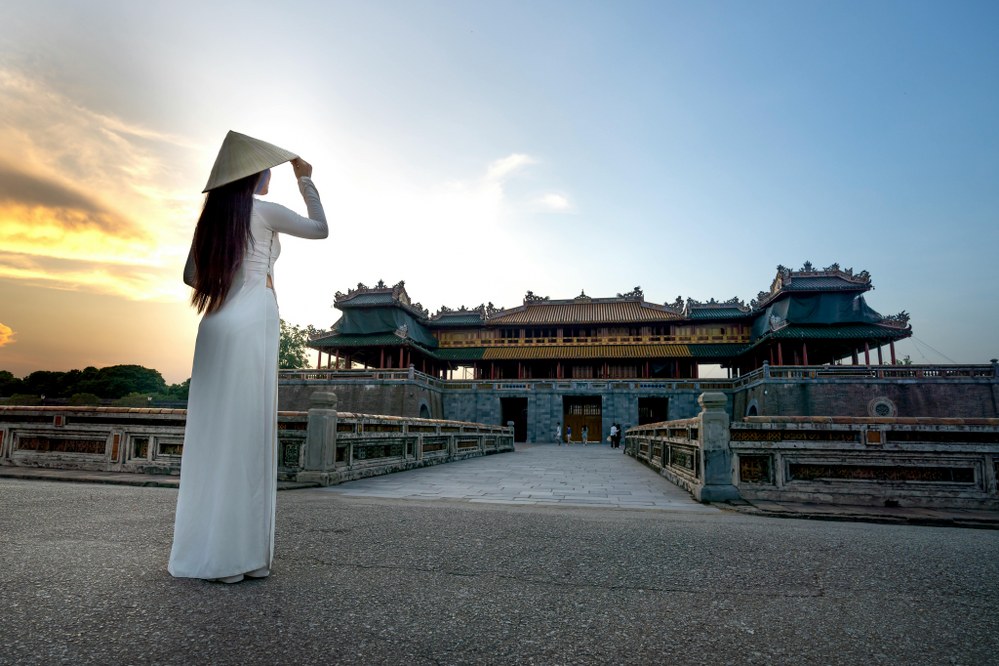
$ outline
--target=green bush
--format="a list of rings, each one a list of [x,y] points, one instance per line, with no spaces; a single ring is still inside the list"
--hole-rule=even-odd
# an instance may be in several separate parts
[[[12,405],[33,406],[43,404],[40,395],[31,394],[15,393],[7,399],[7,404]]]
[[[95,405],[101,405],[101,400],[96,394],[84,392],[82,393],[76,393],[72,395],[69,401],[70,405],[78,406]]]
[[[115,406],[130,407],[149,407],[151,404],[150,396],[139,393],[130,393],[130,394],[116,400],[111,403]]]

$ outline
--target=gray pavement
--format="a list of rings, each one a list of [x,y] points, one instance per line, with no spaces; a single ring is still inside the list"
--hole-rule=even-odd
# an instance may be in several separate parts
[[[657,482],[670,498],[674,489],[656,475],[637,475],[631,492],[653,497],[651,505],[631,506],[612,500],[624,473],[593,470],[618,464],[610,449],[551,451],[538,447],[472,461],[406,472],[410,496],[377,496],[371,479],[331,489],[301,489],[279,493],[275,567],[271,578],[232,585],[173,579],[166,573],[176,489],[0,478],[0,664],[662,664],[999,664],[999,531],[767,518],[655,497]],[[518,489],[487,466],[531,466],[555,454],[574,471],[565,477],[567,487],[588,474],[607,487],[600,505],[561,500],[532,503],[521,494],[557,484],[557,476]],[[467,486],[428,480],[445,471],[479,478]],[[498,496],[475,495],[472,486]],[[383,485],[382,494],[404,490]]]
[[[720,509],[695,502],[687,492],[666,481],[653,470],[607,445],[569,446],[518,444],[516,453],[495,455],[355,481],[325,488],[324,492],[356,497],[375,497],[418,500],[465,500],[476,503],[636,508],[713,513]]]

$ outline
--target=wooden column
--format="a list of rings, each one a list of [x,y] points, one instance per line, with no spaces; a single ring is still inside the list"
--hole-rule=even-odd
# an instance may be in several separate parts
[[[858,354],[856,350],[852,350],[852,364],[855,365],[859,365],[859,363]]]
[[[400,369],[405,367],[404,362],[404,357],[405,349],[402,347],[400,347],[399,352],[399,367]]]
[[[385,351],[384,347],[380,347],[380,358],[379,369],[384,369],[385,365]]]
[[[778,342],[777,345],[777,365],[782,366],[783,364],[782,343]]]
[[[879,366],[884,364],[883,360],[882,345],[877,346],[878,362]]]
[[[322,364],[321,360],[322,356],[322,352],[321,351],[317,351],[317,364],[316,368],[318,369],[322,369]]]
[[[870,367],[870,351],[869,344],[866,340],[864,344],[865,352],[865,364]]]
[[[803,365],[808,365],[807,344],[806,342],[802,342],[802,347]]]
[[[896,354],[895,350],[894,341],[890,341],[889,344],[890,350],[891,364],[896,365],[897,363],[896,358]]]

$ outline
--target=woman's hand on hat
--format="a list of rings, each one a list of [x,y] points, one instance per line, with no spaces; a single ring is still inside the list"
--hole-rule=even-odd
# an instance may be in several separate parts
[[[295,158],[290,161],[295,173],[296,179],[303,177],[311,177],[312,173],[312,165],[300,158]]]

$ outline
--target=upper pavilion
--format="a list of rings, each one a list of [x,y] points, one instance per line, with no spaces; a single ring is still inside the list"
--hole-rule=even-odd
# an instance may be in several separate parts
[[[759,368],[765,361],[775,365],[821,365],[848,360],[870,364],[872,350],[883,364],[882,346],[889,347],[891,363],[895,362],[894,342],[911,336],[908,313],[884,317],[868,306],[863,295],[873,288],[869,272],[842,268],[837,264],[818,270],[808,262],[798,271],[779,266],[768,291],[762,291],[747,305],[737,298],[702,302],[681,298],[662,304],[647,302],[640,287],[613,297],[592,297],[582,292],[574,298],[557,300],[528,291],[519,307],[497,308],[491,303],[471,308],[442,308],[433,315],[409,297],[403,281],[389,287],[382,282],[371,288],[361,284],[345,293],[337,292],[334,305],[344,314],[330,329],[312,338],[308,346],[328,356],[326,365],[340,367],[407,368],[411,363],[419,371],[444,378],[456,367],[469,367],[478,379],[558,379],[697,378],[699,364],[719,364],[737,375]]]

